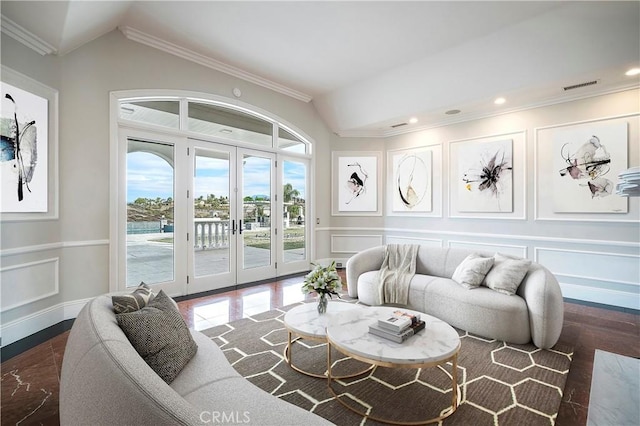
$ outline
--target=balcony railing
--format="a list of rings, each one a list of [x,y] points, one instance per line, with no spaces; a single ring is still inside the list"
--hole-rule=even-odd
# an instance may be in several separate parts
[[[223,220],[215,218],[194,218],[194,248],[202,250],[229,247],[229,235],[230,229],[229,224],[229,220]]]

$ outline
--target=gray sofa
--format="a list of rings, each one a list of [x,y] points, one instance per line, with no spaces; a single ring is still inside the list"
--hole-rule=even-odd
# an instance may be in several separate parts
[[[479,252],[469,250],[420,246],[416,258],[416,273],[410,283],[407,308],[430,314],[456,327],[484,337],[520,344],[532,342],[539,348],[552,348],[558,340],[563,326],[563,300],[559,284],[551,272],[541,265],[533,262],[515,295],[501,294],[485,286],[468,290],[451,279],[456,268],[469,254]],[[358,298],[362,302],[369,305],[380,305],[379,284],[379,272],[385,255],[385,246],[378,246],[358,253],[350,258],[346,265],[347,284],[349,296]],[[491,257],[494,253],[480,253]]]
[[[325,419],[264,392],[239,375],[228,362],[220,348],[209,338],[200,332],[191,331],[199,350],[170,385],[161,379],[136,352],[118,325],[114,314],[110,295],[102,295],[87,303],[73,324],[64,354],[60,387],[60,421],[62,425],[186,425],[228,423],[242,423],[258,425],[282,425],[286,419],[296,419],[296,423],[310,425],[331,425]]]

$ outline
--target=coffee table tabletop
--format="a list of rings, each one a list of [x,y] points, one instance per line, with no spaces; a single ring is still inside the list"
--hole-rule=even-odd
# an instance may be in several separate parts
[[[284,323],[287,330],[288,337],[287,344],[284,349],[284,357],[289,366],[296,371],[311,377],[322,378],[326,378],[326,372],[319,373],[306,370],[296,365],[294,361],[293,347],[295,342],[300,342],[300,339],[307,339],[325,343],[326,341],[326,328],[333,321],[350,311],[354,311],[359,312],[368,309],[361,305],[335,301],[330,301],[327,308],[327,312],[323,314],[318,313],[316,303],[307,303],[293,308],[286,313],[284,317]],[[356,376],[372,369],[374,366],[369,366],[365,370],[346,375],[336,376],[336,378],[346,378]]]
[[[424,366],[431,363],[438,364],[450,358],[457,353],[460,347],[460,338],[455,329],[445,322],[432,316],[419,312],[421,319],[425,321],[425,329],[400,344],[369,333],[369,325],[377,323],[378,319],[389,317],[395,310],[418,313],[407,309],[394,307],[369,307],[364,310],[348,312],[344,312],[327,326],[327,336],[332,346],[354,357],[361,358],[366,362],[397,367],[402,366],[410,367],[411,365]]]
[[[326,338],[326,329],[330,322],[337,317],[341,316],[346,312],[352,310],[361,311],[366,309],[361,305],[350,303],[334,301],[330,301],[328,306],[326,314],[318,314],[316,303],[306,303],[291,309],[284,315],[284,323],[286,328],[298,335],[307,338],[315,339],[324,341]]]

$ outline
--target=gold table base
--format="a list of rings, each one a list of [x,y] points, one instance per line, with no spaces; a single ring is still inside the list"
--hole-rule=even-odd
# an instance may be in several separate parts
[[[322,338],[309,336],[302,336],[298,335],[294,340],[292,331],[288,330],[288,341],[283,353],[284,358],[288,365],[294,370],[310,377],[326,379],[329,375],[327,373],[321,374],[310,372],[302,369],[294,364],[292,358],[292,351],[293,343],[301,339],[306,339],[313,340],[324,343],[327,343],[326,338]],[[337,376],[332,376],[336,379],[345,379],[359,376],[374,369],[376,365],[369,365],[366,369],[355,373]]]
[[[452,378],[452,395],[451,406],[440,416],[419,421],[404,422],[373,416],[363,411],[357,409],[342,401],[331,385],[332,380],[341,378],[331,374],[331,343],[329,339],[327,343],[327,380],[329,391],[338,402],[350,410],[363,417],[376,421],[395,425],[412,426],[436,423],[448,417],[455,412],[458,406],[457,364],[457,358],[459,349],[450,357],[437,362],[410,364],[399,364],[372,360],[349,353],[336,347],[338,351],[345,355],[363,362],[371,364],[373,369],[378,366],[394,368],[420,368],[435,367],[446,363],[452,361],[452,373],[450,376],[445,370],[445,373]]]

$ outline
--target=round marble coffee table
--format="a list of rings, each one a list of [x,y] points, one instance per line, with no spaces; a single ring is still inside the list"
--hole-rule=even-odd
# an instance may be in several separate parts
[[[318,313],[316,303],[307,303],[293,308],[286,313],[284,317],[284,324],[288,333],[288,338],[287,345],[284,350],[284,357],[290,367],[296,371],[309,376],[319,378],[326,378],[327,374],[319,374],[303,370],[294,364],[292,351],[293,343],[301,339],[306,339],[326,343],[326,329],[330,322],[350,311],[359,312],[367,309],[363,306],[350,303],[338,302],[330,301],[326,313],[322,315]],[[372,366],[365,370],[357,373],[345,376],[333,376],[336,378],[346,378],[360,375],[374,367]]]
[[[408,425],[434,423],[451,415],[457,409],[458,403],[457,370],[457,357],[461,344],[457,331],[445,322],[420,312],[421,319],[426,322],[425,329],[400,344],[369,333],[369,325],[377,323],[378,319],[388,317],[398,307],[370,307],[362,310],[344,312],[328,324],[326,333],[328,342],[327,369],[328,386],[331,393],[342,405],[364,417],[387,423]],[[374,417],[347,404],[340,399],[332,387],[332,379],[338,379],[331,374],[331,347],[346,355],[373,365],[394,368],[418,368],[435,367],[452,361],[452,375],[447,374],[452,378],[452,391],[451,406],[438,417],[416,422],[403,422]],[[405,309],[399,309],[408,312],[416,312]]]

